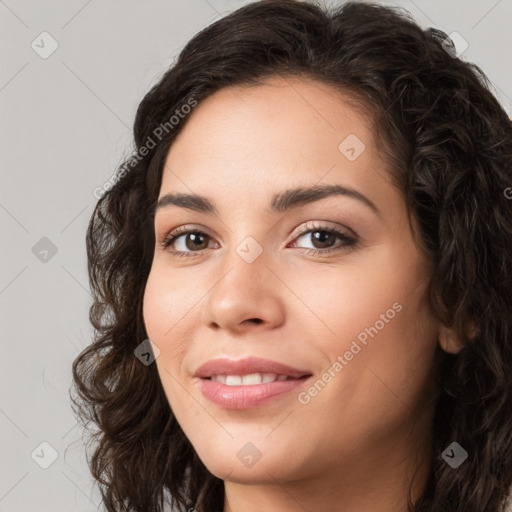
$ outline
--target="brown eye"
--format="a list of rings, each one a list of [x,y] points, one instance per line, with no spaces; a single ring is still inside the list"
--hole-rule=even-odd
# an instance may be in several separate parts
[[[208,235],[204,234],[200,232],[191,232],[191,233],[183,235],[185,238],[185,246],[191,250],[198,249],[198,250],[207,248],[208,243],[204,241],[208,239]]]
[[[333,228],[319,226],[315,227],[310,227],[298,235],[295,240],[299,240],[302,238],[309,241],[312,247],[303,247],[297,246],[295,241],[293,246],[315,255],[322,255],[333,252],[347,251],[351,249],[356,245],[357,239],[344,233],[343,231]],[[201,255],[201,251],[209,249],[209,242],[213,240],[211,236],[200,230],[180,227],[169,234],[164,241],[160,243],[161,247],[168,250],[172,255],[187,258]],[[215,246],[219,246],[218,242]],[[335,243],[339,240],[338,244]]]
[[[345,250],[356,244],[356,239],[337,229],[331,228],[316,227],[305,230],[295,239],[298,240],[303,238],[310,243],[313,247],[301,247],[314,254],[319,254]],[[337,246],[333,246],[337,240],[342,241]],[[296,241],[293,246],[297,246]]]
[[[185,252],[190,251],[194,252],[208,248],[208,242],[210,238],[207,234],[197,230],[190,230],[177,234],[177,233],[169,235],[163,243],[163,247],[166,248],[173,244],[175,245],[175,251],[170,252]],[[177,244],[178,240],[180,244]]]
[[[318,230],[316,231],[311,231],[312,239],[316,248],[322,249],[331,246],[335,241],[337,237],[333,232]]]

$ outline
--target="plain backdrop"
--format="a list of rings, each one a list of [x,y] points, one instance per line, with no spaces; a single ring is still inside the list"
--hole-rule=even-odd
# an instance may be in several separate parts
[[[91,301],[86,268],[85,231],[96,200],[92,191],[103,184],[131,149],[132,124],[139,101],[170,65],[186,42],[202,28],[248,2],[231,0],[152,0],[148,1],[48,0],[44,2],[9,0],[0,3],[0,69],[1,143],[0,222],[2,245],[0,267],[1,356],[0,365],[0,512],[86,512],[98,510],[99,492],[88,472],[81,435],[70,406],[68,390],[71,383],[71,362],[92,339],[87,313]],[[461,58],[476,63],[485,71],[505,109],[512,115],[512,0],[482,0],[471,2],[460,0],[402,0],[383,4],[404,6],[422,26],[438,27],[447,33],[457,32],[468,44]]]

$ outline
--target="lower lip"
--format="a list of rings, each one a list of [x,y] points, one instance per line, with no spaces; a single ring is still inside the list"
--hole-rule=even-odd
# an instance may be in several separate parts
[[[252,409],[263,405],[276,398],[281,395],[288,393],[303,385],[310,377],[303,377],[303,378],[251,385],[243,385],[231,386],[207,379],[200,379],[200,388],[204,396],[219,406],[226,409]]]

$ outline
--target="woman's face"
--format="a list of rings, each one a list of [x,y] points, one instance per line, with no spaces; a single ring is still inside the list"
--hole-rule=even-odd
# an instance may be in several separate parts
[[[433,397],[433,360],[440,326],[427,305],[428,264],[413,241],[402,194],[392,186],[367,121],[331,88],[313,81],[273,79],[266,85],[249,88],[228,87],[212,95],[194,109],[167,156],[159,199],[169,194],[188,196],[168,198],[155,215],[156,248],[142,306],[148,337],[161,351],[155,362],[169,403],[180,425],[210,473],[232,482],[280,482],[395,466],[404,460],[428,425],[432,408],[427,402]],[[166,248],[157,245],[178,228],[184,228]],[[288,191],[314,188],[314,193]]]

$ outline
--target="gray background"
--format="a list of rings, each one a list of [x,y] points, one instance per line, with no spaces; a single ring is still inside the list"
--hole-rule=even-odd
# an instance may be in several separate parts
[[[0,512],[53,511],[96,511],[100,493],[88,473],[80,430],[70,408],[68,395],[72,360],[90,342],[91,332],[88,321],[89,294],[85,250],[85,230],[96,200],[92,191],[106,181],[131,149],[131,128],[138,102],[195,32],[247,2],[230,0],[153,0],[148,2],[83,0],[33,2],[26,0],[0,1],[1,67],[0,71],[1,143],[0,223],[2,240],[0,282],[0,303],[2,352],[0,371]],[[448,33],[456,31],[469,43],[462,58],[476,63],[487,73],[503,106],[512,115],[512,72],[511,63],[512,33],[512,0],[481,0],[472,2],[444,0],[381,2],[405,7],[422,26],[436,26]],[[57,50],[45,60],[40,55],[52,48],[50,38],[39,35],[46,30],[58,44]],[[39,466],[52,462],[52,449],[58,453],[55,461],[46,469]]]

